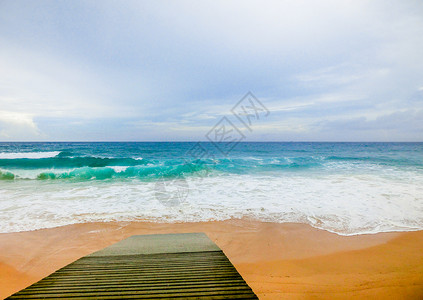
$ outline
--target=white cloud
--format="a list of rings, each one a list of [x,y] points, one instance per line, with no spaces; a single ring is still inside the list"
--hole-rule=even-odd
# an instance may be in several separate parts
[[[42,134],[33,120],[33,116],[29,114],[25,113],[21,113],[6,111],[0,111],[0,138],[11,140],[22,140],[34,138],[41,138],[45,135]]]
[[[132,106],[124,105],[127,100],[121,98],[126,96],[126,90],[121,93],[109,84],[109,76],[103,76],[94,68],[90,68],[90,64],[85,64],[79,61],[74,61],[55,53],[42,53],[35,49],[30,50],[17,47],[0,39],[4,47],[0,48],[0,105],[1,109],[20,112],[29,112],[36,117],[59,118],[72,118],[89,119],[118,117],[129,117],[137,115]]]

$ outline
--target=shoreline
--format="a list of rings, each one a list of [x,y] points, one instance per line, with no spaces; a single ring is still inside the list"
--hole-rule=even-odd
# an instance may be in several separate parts
[[[323,231],[340,236],[347,237],[369,235],[397,233],[405,233],[410,232],[423,231],[423,228],[408,227],[404,227],[397,229],[384,230],[375,232],[371,231],[366,231],[355,233],[343,233],[333,230],[321,227],[315,226],[309,223],[293,221],[283,221],[259,220],[255,218],[244,217],[240,218],[231,218],[219,220],[201,221],[170,221],[168,222],[160,220],[156,221],[149,219],[114,220],[112,221],[96,221],[98,220],[91,221],[79,222],[49,227],[43,227],[29,230],[25,230],[8,232],[0,232],[0,235],[26,233],[56,229],[69,226],[77,226],[87,224],[127,224],[134,223],[157,224],[167,224],[169,225],[176,224],[180,225],[185,224],[218,223],[235,222],[259,223],[278,224],[293,224],[309,226],[314,229]]]
[[[423,298],[423,231],[393,232],[345,236],[312,227],[306,224],[261,222],[241,219],[209,222],[187,223],[120,222],[94,223],[82,223],[53,228],[21,232],[0,234],[0,298],[6,297],[29,285],[81,257],[135,234],[175,233],[188,232],[205,232],[225,253],[260,299],[301,299],[311,297],[322,299],[369,297],[380,299],[391,297],[418,299]]]

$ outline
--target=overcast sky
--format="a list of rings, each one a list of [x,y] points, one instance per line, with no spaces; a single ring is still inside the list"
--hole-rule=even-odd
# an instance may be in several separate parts
[[[251,131],[243,131],[249,141],[423,141],[423,1],[131,1],[0,1],[0,140],[5,141],[130,141],[188,141],[205,140],[205,135],[224,115],[237,123],[229,111],[250,90],[268,109],[271,114],[255,123]]]

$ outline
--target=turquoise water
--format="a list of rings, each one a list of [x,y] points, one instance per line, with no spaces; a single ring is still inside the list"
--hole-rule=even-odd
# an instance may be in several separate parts
[[[79,222],[145,220],[165,222],[219,220],[234,218],[247,218],[278,222],[300,222],[342,234],[352,234],[398,230],[423,229],[423,143],[240,143],[226,154],[219,151],[221,144],[197,143],[142,142],[138,143],[0,143],[0,232],[9,232],[59,226]]]

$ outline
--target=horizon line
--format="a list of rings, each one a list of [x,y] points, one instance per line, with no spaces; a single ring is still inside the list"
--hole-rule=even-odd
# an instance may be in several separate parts
[[[196,142],[205,143],[226,143],[224,142],[200,141],[156,141],[150,140],[152,141],[137,141],[133,140],[123,141],[80,141],[74,140],[76,141],[67,141],[62,141],[0,141],[0,143],[198,143]],[[240,141],[236,143],[240,143],[423,143],[423,141],[306,141],[308,140],[300,141],[278,141],[271,140],[267,141]]]

